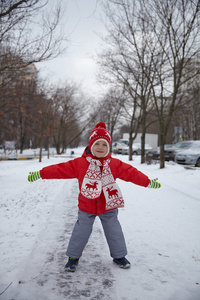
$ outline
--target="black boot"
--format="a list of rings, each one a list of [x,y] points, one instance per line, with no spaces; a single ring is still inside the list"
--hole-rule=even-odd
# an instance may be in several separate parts
[[[65,271],[71,272],[75,272],[76,269],[78,264],[79,259],[72,258],[70,257],[66,265],[65,266]]]
[[[119,266],[121,268],[125,269],[130,268],[131,264],[125,257],[121,257],[123,258],[115,259],[114,257],[113,262]]]

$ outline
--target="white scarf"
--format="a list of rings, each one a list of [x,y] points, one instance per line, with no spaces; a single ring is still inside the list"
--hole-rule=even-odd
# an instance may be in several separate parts
[[[114,209],[115,208],[124,207],[124,201],[120,190],[112,175],[109,165],[111,159],[104,160],[103,164],[98,160],[94,159],[90,157],[86,157],[87,161],[90,163],[84,178],[81,189],[81,194],[85,197],[89,199],[94,199],[99,198],[103,188],[103,192],[106,200],[106,210]],[[104,166],[101,174],[100,166]]]

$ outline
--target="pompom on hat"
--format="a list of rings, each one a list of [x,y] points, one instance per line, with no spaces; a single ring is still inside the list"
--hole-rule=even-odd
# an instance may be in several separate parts
[[[105,141],[108,147],[108,150],[105,156],[107,156],[109,152],[111,144],[111,136],[109,132],[106,128],[106,126],[104,122],[98,122],[95,127],[91,132],[89,138],[89,148],[92,154],[93,155],[94,155],[93,151],[93,147],[96,142],[99,141]]]

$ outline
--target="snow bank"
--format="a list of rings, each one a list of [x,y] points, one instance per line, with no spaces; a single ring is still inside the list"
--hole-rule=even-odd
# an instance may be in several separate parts
[[[118,180],[121,189],[125,200],[125,208],[119,210],[119,217],[125,236],[129,253],[127,257],[133,265],[130,270],[121,270],[112,263],[104,235],[98,218],[96,218],[92,235],[81,259],[76,273],[72,274],[65,273],[63,269],[67,260],[65,253],[70,235],[77,217],[77,204],[78,186],[76,180],[42,180],[32,183],[27,182],[28,172],[38,170],[45,166],[65,161],[73,158],[69,156],[44,158],[41,164],[36,159],[21,161],[0,161],[0,200],[1,238],[0,242],[1,256],[0,287],[0,300],[46,300],[76,299],[155,300],[200,300],[200,220],[199,216],[200,204],[200,169],[192,169],[186,170],[183,166],[167,163],[165,169],[159,170],[159,164],[145,165],[140,165],[140,157],[134,157],[134,161],[128,162],[128,156],[115,156],[132,165],[146,174],[152,179],[158,177],[163,187],[158,190],[147,189]],[[74,149],[75,156],[81,155],[83,149]]]

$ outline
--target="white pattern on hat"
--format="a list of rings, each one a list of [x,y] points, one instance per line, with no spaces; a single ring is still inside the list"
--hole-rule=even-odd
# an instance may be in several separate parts
[[[90,138],[89,138],[90,140],[93,136],[97,135],[97,133],[95,130],[90,136]]]

